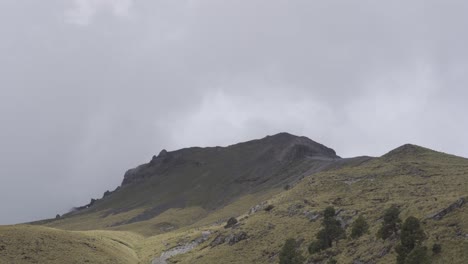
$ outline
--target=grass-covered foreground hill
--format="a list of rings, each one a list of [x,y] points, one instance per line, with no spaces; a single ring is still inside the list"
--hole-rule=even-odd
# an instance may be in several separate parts
[[[164,152],[148,163],[128,172],[122,185],[117,191],[106,194],[104,198],[58,219],[42,221],[34,224],[0,227],[0,263],[279,263],[283,247],[287,239],[294,238],[293,254],[302,255],[302,263],[396,263],[398,247],[407,232],[402,230],[403,221],[411,216],[415,217],[424,233],[424,239],[417,241],[418,247],[426,247],[426,257],[430,263],[468,263],[468,160],[412,145],[404,145],[379,158],[340,159],[332,150],[305,138],[283,134],[255,141],[243,143],[224,148],[188,149],[177,152]],[[336,210],[333,216],[347,236],[331,243],[331,247],[310,254],[308,249],[324,225],[324,209],[331,206]],[[383,213],[390,207],[397,208],[402,222],[391,236],[385,239],[377,238],[378,231],[386,220]],[[351,238],[353,223],[360,216],[367,222],[369,229],[359,238]],[[439,250],[431,251],[435,243]],[[414,263],[425,263],[413,258]],[[172,155],[171,160],[161,161]]]

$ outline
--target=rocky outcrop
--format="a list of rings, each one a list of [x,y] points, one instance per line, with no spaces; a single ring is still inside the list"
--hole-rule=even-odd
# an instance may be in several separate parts
[[[238,223],[238,221],[235,217],[231,217],[227,222],[227,224],[223,227],[227,229],[227,228],[231,228],[232,227]]]
[[[254,206],[250,208],[248,213],[249,215],[254,214],[259,211],[264,210],[268,204],[266,201],[263,202]]]
[[[215,247],[224,243],[225,241],[225,236],[221,235],[216,236],[215,238],[210,244],[211,247]]]
[[[439,220],[440,220],[445,216],[453,211],[458,208],[460,208],[466,203],[466,199],[467,198],[463,197],[459,199],[458,200],[447,207],[434,214],[427,217],[428,219]]]
[[[194,240],[189,243],[182,245],[180,245],[169,250],[163,252],[160,256],[156,258],[150,263],[155,264],[167,264],[167,260],[173,256],[186,253],[192,250],[200,244],[206,241],[210,237],[211,233],[211,232],[207,231],[203,231],[201,236]]]
[[[233,245],[239,242],[248,238],[248,236],[246,232],[242,231],[241,232],[233,233],[230,234],[225,236],[226,235],[218,235],[210,244],[211,247],[215,247],[219,245],[224,244]]]
[[[225,242],[230,245],[233,245],[239,242],[248,238],[247,233],[242,231],[241,232],[233,234],[228,235],[225,239]]]

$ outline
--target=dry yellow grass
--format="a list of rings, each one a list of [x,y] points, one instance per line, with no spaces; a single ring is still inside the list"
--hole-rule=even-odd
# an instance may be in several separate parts
[[[44,263],[56,264],[71,263],[103,263],[134,264],[139,263],[139,259],[132,247],[132,241],[135,242],[137,238],[134,234],[128,233],[121,233],[105,231],[87,232],[76,232],[59,230],[45,227],[33,226],[20,225],[16,226],[4,226],[0,227],[0,263],[13,263],[17,264]]]

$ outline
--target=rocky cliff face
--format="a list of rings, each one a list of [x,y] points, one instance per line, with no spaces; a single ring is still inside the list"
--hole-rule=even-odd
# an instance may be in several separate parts
[[[273,136],[268,136],[262,139],[250,141],[226,147],[200,148],[195,147],[169,152],[163,149],[157,156],[153,156],[150,162],[129,170],[125,173],[122,186],[138,183],[151,178],[155,178],[170,174],[182,168],[206,168],[221,173],[233,174],[231,179],[240,178],[249,178],[252,180],[273,176],[278,169],[285,169],[288,165],[309,159],[327,161],[339,159],[334,150],[311,140],[305,137],[300,137],[285,133],[281,133]],[[223,167],[234,167],[234,173],[225,171]],[[246,172],[247,167],[254,169],[250,172]],[[255,174],[255,177],[248,177],[248,174]]]

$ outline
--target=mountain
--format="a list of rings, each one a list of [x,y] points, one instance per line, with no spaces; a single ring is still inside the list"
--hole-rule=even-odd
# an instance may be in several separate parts
[[[120,186],[115,191],[106,192],[104,196],[61,217],[13,227],[0,227],[0,263],[63,263],[63,256],[56,253],[58,248],[68,256],[67,261],[71,263],[198,263],[278,263],[280,251],[287,238],[293,238],[299,242],[297,246],[309,263],[326,263],[332,258],[341,263],[395,263],[398,235],[387,240],[377,239],[376,234],[381,225],[385,209],[394,206],[398,207],[403,220],[412,215],[420,220],[427,238],[422,244],[430,249],[435,244],[440,244],[443,250],[437,254],[429,253],[432,263],[468,263],[468,160],[415,145],[407,144],[397,148],[380,157],[339,158],[333,150],[307,138],[282,133],[260,139],[223,147],[182,149],[175,151],[162,151],[149,162],[126,172]],[[308,254],[307,248],[321,228],[322,212],[329,205],[336,209],[336,217],[349,235],[331,248],[316,254]],[[350,239],[351,225],[361,214],[369,224],[369,232],[358,239]]]
[[[114,192],[106,192],[102,199],[93,199],[90,204],[76,208],[73,212],[64,215],[59,223],[66,224],[91,213],[109,221],[104,221],[105,225],[100,227],[117,227],[153,219],[169,209],[197,208],[199,214],[190,218],[189,224],[204,217],[210,212],[224,207],[239,199],[248,195],[256,196],[267,193],[274,193],[293,184],[306,175],[325,169],[338,161],[345,163],[351,161],[337,156],[334,150],[304,137],[300,137],[285,133],[281,133],[272,136],[224,147],[213,147],[203,148],[195,147],[172,151],[163,150],[149,162],[127,171],[121,185]],[[164,225],[175,228],[180,227],[181,223],[164,222]],[[119,215],[127,213],[128,217],[111,220],[112,216]],[[78,229],[87,229],[86,225],[82,227],[77,226]],[[159,227],[154,232],[159,232]]]

